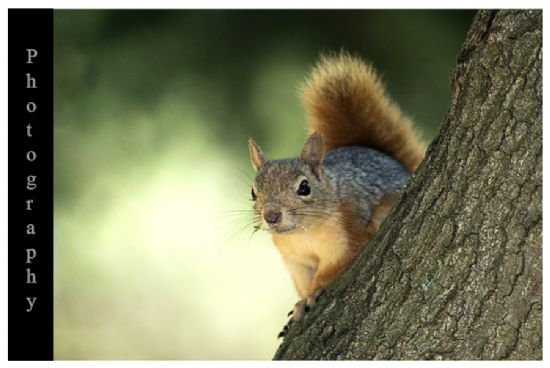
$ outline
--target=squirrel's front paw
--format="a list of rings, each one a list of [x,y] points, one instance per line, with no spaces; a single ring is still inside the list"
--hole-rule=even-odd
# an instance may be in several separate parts
[[[323,290],[318,290],[309,296],[306,300],[305,312],[308,312],[311,307],[315,304],[321,294],[322,294]]]
[[[296,303],[293,309],[288,315],[292,314],[293,321],[298,321],[303,318],[304,314],[308,312],[311,307],[315,304],[321,294],[323,290],[318,290],[305,299],[303,299]]]
[[[294,307],[287,315],[291,317],[290,318],[286,325],[284,326],[282,331],[278,334],[278,338],[285,337],[291,325],[296,321],[300,320],[303,316],[303,315],[307,310],[306,311],[307,305],[307,301],[308,300],[304,299],[296,303]]]
[[[290,327],[294,322],[298,321],[303,318],[303,317],[316,302],[323,291],[324,290],[319,290],[312,294],[307,298],[303,299],[296,303],[294,307],[287,315],[291,317],[287,323],[283,328],[283,330],[279,333],[278,338],[285,337]]]
[[[309,298],[305,299],[303,299],[296,303],[291,313],[292,313],[292,318],[294,321],[298,321],[303,318],[304,314],[309,311],[309,307],[313,304],[309,304]]]

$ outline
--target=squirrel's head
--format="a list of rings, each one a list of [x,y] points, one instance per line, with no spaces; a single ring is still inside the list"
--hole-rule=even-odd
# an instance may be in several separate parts
[[[249,138],[249,147],[252,164],[257,173],[252,188],[251,194],[255,211],[262,229],[274,234],[282,234],[297,231],[306,231],[309,227],[326,219],[326,213],[322,210],[327,208],[327,201],[330,201],[330,183],[324,175],[322,163],[324,154],[323,149],[323,139],[319,133],[313,133],[306,141],[299,157],[280,160],[269,160],[258,145],[253,140]]]

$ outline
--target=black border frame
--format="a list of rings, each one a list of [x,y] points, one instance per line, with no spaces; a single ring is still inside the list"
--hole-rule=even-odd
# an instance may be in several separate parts
[[[8,9],[8,291],[8,360],[53,360],[53,9]],[[36,189],[29,190],[27,181],[29,175],[36,175]],[[31,63],[27,63],[28,49],[35,49],[38,53]],[[27,72],[36,82],[36,88],[27,88]],[[26,249],[34,249],[37,255],[27,264],[27,253],[35,255]],[[29,298],[37,298],[31,311],[27,311]],[[28,272],[33,272],[36,283],[27,283]],[[36,110],[31,113],[27,108],[29,102],[36,103]],[[36,159],[31,161],[26,156],[31,151],[36,152]],[[35,234],[27,234],[29,224],[34,225]],[[31,210],[27,209],[27,201],[32,199]],[[32,126],[29,137],[27,127]]]

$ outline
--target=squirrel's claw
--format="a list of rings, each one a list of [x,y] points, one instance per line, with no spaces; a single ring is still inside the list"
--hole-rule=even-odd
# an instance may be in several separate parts
[[[287,334],[290,327],[294,322],[298,321],[303,318],[304,314],[308,312],[318,299],[321,294],[324,290],[319,290],[307,298],[303,299],[296,303],[294,307],[286,316],[292,316],[287,323],[283,328],[283,330],[279,333],[277,338],[285,337]]]
[[[286,325],[284,326],[282,331],[278,334],[277,338],[282,338],[286,336],[291,325],[293,324],[294,320],[293,318],[290,318]]]
[[[303,299],[296,303],[294,307],[287,315],[287,316],[291,316],[291,317],[285,326],[284,326],[282,331],[278,334],[278,338],[285,337],[291,325],[296,321],[300,320],[305,312],[307,311],[306,308],[306,299]]]

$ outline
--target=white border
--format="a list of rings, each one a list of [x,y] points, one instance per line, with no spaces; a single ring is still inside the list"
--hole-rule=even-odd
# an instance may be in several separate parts
[[[62,0],[45,2],[41,1],[14,1],[10,0],[5,2],[7,6],[1,16],[0,39],[2,43],[0,62],[1,70],[0,85],[4,86],[0,93],[0,107],[5,116],[0,128],[0,213],[1,258],[0,307],[2,332],[0,336],[0,359],[2,363],[7,361],[7,159],[7,8],[41,8],[45,7],[62,8],[103,8],[107,9],[120,8],[172,8],[259,8],[352,8],[357,9],[366,7],[376,9],[411,8],[411,1],[384,0],[384,2],[368,3],[361,1],[342,0],[335,2],[310,0],[306,1],[292,1],[262,2],[259,7],[258,2],[248,1],[207,1],[190,3],[172,0],[158,0],[154,2],[109,0],[93,1],[72,1]],[[164,366],[207,366],[252,367],[268,365],[285,367],[292,366],[316,366],[337,363],[335,362],[301,362],[239,361],[174,361],[170,362],[148,361],[56,361],[52,362],[8,362],[9,366],[19,367],[60,365],[61,366],[71,366],[98,365],[110,367],[156,367],[160,364]],[[434,8],[474,9],[479,8],[544,8],[544,1],[480,1],[465,0],[458,3],[437,3],[433,1],[414,1],[414,7],[419,9]],[[462,366],[471,365],[467,362],[374,362],[350,361],[352,362],[339,362],[348,366],[359,366],[380,367],[395,366],[424,367],[428,365]],[[474,365],[506,367],[537,367],[542,366],[543,362],[474,362]],[[543,173],[548,172],[548,154],[544,150],[543,165]],[[546,43],[548,36],[543,26],[543,50],[547,50]],[[547,100],[543,95],[543,116],[547,116],[546,112]],[[543,130],[544,141],[548,141],[548,129]],[[547,273],[544,273],[543,286],[548,283]],[[544,347],[548,346],[547,339],[543,339]],[[543,307],[547,302],[543,292]],[[547,18],[543,13],[543,24]],[[544,322],[543,331],[547,330]],[[548,186],[544,180],[544,187]],[[544,208],[548,207],[544,201]]]

